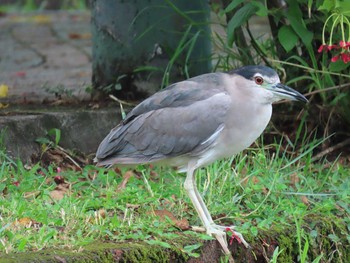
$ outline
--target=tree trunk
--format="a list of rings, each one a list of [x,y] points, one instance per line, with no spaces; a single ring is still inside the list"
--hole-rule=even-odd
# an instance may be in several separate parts
[[[167,85],[168,75],[171,83],[187,77],[205,73],[211,71],[211,49],[209,23],[210,10],[207,2],[199,0],[187,1],[175,0],[169,1],[165,0],[136,0],[132,1],[114,0],[92,0],[93,68],[92,81],[94,89],[107,93],[112,93],[123,99],[139,99],[147,96],[159,90],[162,84]]]

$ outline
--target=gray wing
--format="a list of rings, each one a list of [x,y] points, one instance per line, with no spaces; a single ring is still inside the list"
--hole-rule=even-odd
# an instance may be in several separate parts
[[[156,93],[135,107],[126,117],[123,121],[123,125],[127,123],[136,117],[147,112],[159,109],[168,107],[172,108],[177,107],[182,107],[191,105],[194,101],[201,101],[207,99],[212,96],[216,94],[224,91],[221,78],[221,73],[210,73],[202,75],[177,83],[173,84],[169,86],[165,89],[161,91]]]
[[[231,100],[228,94],[218,88],[214,88],[209,81],[204,85],[194,81],[187,81],[176,84],[161,92],[157,93],[142,103],[129,113],[126,118],[120,125],[113,129],[100,145],[96,155],[99,165],[145,163],[188,154],[195,155],[201,152],[212,143],[211,136],[217,132],[222,130]]]

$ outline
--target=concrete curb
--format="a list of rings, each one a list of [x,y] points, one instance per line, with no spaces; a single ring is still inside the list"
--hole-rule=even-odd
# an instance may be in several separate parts
[[[61,130],[61,138],[59,145],[67,149],[76,149],[84,153],[94,153],[102,139],[107,135],[110,130],[120,122],[121,116],[118,110],[114,108],[94,110],[71,108],[57,108],[46,113],[44,110],[36,111],[14,111],[9,115],[1,116],[0,121],[0,130],[4,132],[3,143],[9,156],[15,159],[19,159],[26,163],[31,163],[31,155],[40,153],[40,146],[35,140],[40,137],[45,137],[49,130],[55,128]]]

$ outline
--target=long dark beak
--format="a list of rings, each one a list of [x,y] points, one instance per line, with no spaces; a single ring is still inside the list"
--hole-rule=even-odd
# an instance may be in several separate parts
[[[305,96],[302,95],[302,94],[295,90],[287,86],[280,83],[279,83],[275,85],[271,91],[277,94],[282,98],[285,99],[300,101],[307,103],[308,101]]]

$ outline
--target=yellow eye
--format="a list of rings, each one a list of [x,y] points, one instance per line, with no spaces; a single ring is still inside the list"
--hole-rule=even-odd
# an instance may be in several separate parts
[[[258,76],[256,76],[255,78],[254,76],[255,83],[258,85],[262,85],[264,83],[264,79],[262,77]]]

